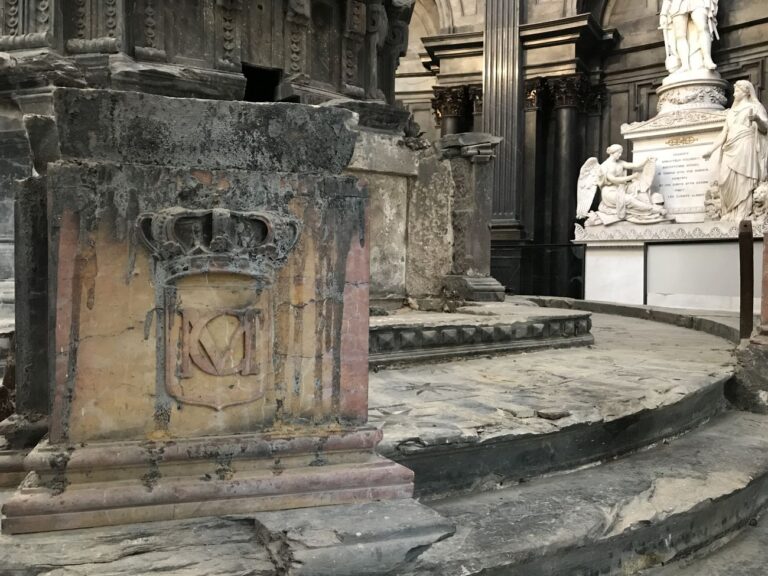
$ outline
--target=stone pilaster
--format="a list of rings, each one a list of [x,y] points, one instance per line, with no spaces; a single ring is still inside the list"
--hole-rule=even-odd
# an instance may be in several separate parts
[[[481,133],[464,133],[444,136],[438,144],[444,158],[450,161],[454,185],[454,194],[452,212],[453,244],[453,260],[451,274],[445,278],[444,285],[450,294],[463,300],[474,301],[504,301],[505,289],[498,281],[491,277],[491,231],[488,225],[492,210],[493,178],[493,161],[501,138]]]

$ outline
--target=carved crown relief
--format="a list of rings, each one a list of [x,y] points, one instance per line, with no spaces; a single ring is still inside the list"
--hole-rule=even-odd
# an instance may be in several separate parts
[[[166,280],[171,280],[185,276],[215,272],[239,274],[261,279],[267,285],[272,283],[276,271],[284,264],[299,238],[301,225],[295,218],[268,212],[242,212],[225,209],[192,210],[179,207],[172,207],[155,212],[141,214],[136,222],[139,236],[164,271]]]

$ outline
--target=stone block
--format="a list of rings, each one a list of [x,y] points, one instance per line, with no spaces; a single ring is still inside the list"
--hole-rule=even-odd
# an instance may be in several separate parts
[[[105,91],[60,89],[52,94],[61,159],[29,182],[29,218],[39,217],[32,200],[48,197],[48,314],[32,321],[38,334],[45,324],[52,345],[45,348],[52,395],[49,438],[26,458],[34,473],[4,507],[6,531],[23,532],[408,497],[412,488],[411,472],[374,454],[381,434],[367,428],[369,254],[367,192],[354,177],[341,174],[353,151],[352,113],[338,109],[191,100]]]
[[[422,152],[419,162],[417,178],[410,183],[408,213],[408,256],[406,264],[406,292],[413,297],[432,296],[441,294],[443,277],[451,272],[453,248],[453,231],[451,220],[453,190],[454,186],[449,163],[438,158],[432,150]]]
[[[174,98],[161,98],[143,93],[93,90],[57,89],[54,103],[63,158],[146,165],[167,165],[255,171],[296,172],[322,171],[336,175],[347,167],[353,154],[357,137],[355,115],[344,109],[298,106],[291,104],[255,104]]]

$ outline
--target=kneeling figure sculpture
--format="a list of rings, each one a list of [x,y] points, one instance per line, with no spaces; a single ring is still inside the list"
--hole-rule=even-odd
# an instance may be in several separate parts
[[[656,160],[651,157],[640,163],[632,163],[622,160],[623,146],[613,145],[607,149],[608,159],[601,164],[594,156],[587,160],[581,170],[578,182],[577,211],[576,219],[586,219],[585,226],[609,225],[621,221],[626,221],[637,224],[652,224],[666,220],[666,210],[662,207],[663,197],[659,194],[651,194],[651,188],[656,171]],[[597,211],[590,211],[598,188],[601,192],[601,200]],[[641,170],[629,175],[628,170]]]

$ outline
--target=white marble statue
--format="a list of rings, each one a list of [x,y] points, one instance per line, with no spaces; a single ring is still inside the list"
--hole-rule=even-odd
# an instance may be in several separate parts
[[[718,0],[664,0],[660,15],[660,27],[664,34],[667,56],[666,66],[670,73],[704,70],[715,71],[716,65],[712,59],[712,39],[719,39],[717,27]]]
[[[753,214],[754,204],[754,193],[758,186],[768,178],[768,115],[765,108],[758,100],[754,86],[746,80],[740,80],[734,84],[734,100],[732,108],[728,110],[724,128],[712,147],[703,156],[708,161],[719,149],[720,153],[713,161],[719,187],[721,206],[721,220],[737,222],[747,219]]]
[[[652,224],[666,220],[666,210],[654,200],[661,200],[650,192],[656,170],[656,160],[652,158],[640,163],[632,163],[622,160],[623,147],[619,145],[611,145],[607,150],[608,157],[602,164],[594,157],[587,160],[581,170],[578,182],[577,209],[577,219],[586,219],[585,226],[608,225],[621,221],[626,221],[637,224]],[[601,194],[601,201],[597,211],[589,211],[599,187]],[[641,170],[630,175],[628,170]]]

